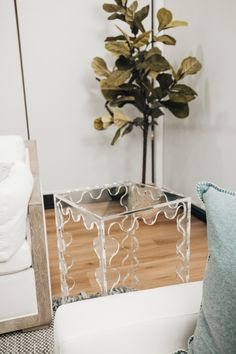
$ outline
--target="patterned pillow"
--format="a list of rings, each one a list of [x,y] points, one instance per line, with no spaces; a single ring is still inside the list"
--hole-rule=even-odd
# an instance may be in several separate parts
[[[188,350],[189,354],[236,354],[236,193],[222,189],[211,183],[207,182],[202,182],[197,186],[198,193],[206,207],[208,238],[209,259],[204,278],[202,303],[193,339]],[[187,353],[181,350],[179,353]]]

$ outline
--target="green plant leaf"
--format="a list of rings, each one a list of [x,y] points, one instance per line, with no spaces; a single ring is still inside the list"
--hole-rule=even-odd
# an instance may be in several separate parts
[[[125,19],[128,24],[132,24],[134,20],[135,12],[138,6],[138,2],[136,1],[135,1],[126,9],[125,18]]]
[[[122,96],[120,97],[115,99],[110,102],[110,106],[114,107],[118,107],[120,108],[124,106],[125,104],[129,103],[133,104],[131,103],[136,100],[135,99],[133,96]]]
[[[138,21],[140,20],[135,19],[134,22],[134,28],[136,28],[136,32],[135,30],[136,34],[137,34],[140,29],[141,32],[145,32],[145,29],[142,23],[143,22]]]
[[[144,118],[138,117],[133,120],[133,124],[138,127],[138,126],[141,127],[143,126],[144,122]]]
[[[169,93],[170,100],[174,102],[187,103],[193,100],[197,97],[197,93],[190,87],[186,85],[182,84],[177,84],[179,85],[176,85],[170,89],[168,95]]]
[[[187,75],[193,75],[197,73],[202,67],[201,63],[194,57],[188,57],[183,60],[177,73],[177,80],[181,79],[182,78]]]
[[[138,6],[138,1],[133,1],[133,2],[129,7],[130,10],[131,8],[131,11],[135,12],[137,10]]]
[[[147,52],[145,56],[145,60],[147,60],[152,56],[156,54],[162,55],[160,54],[162,53],[160,49],[156,47],[155,47],[153,48],[152,48]]]
[[[145,86],[146,95],[149,96],[149,95],[152,91],[153,89],[153,85],[151,81],[146,77],[142,80],[142,81],[144,88]]]
[[[120,8],[121,7],[114,4],[110,4],[106,3],[104,4],[103,5],[103,10],[109,13],[111,13],[119,11]]]
[[[115,13],[111,15],[108,17],[108,20],[113,20],[118,19],[125,22],[125,16],[122,14]]]
[[[145,32],[145,29],[142,23],[143,20],[148,16],[149,10],[149,5],[146,6],[141,9],[142,10],[137,11],[134,17],[133,25],[132,30],[132,32],[136,35],[138,32],[139,29],[141,32]]]
[[[137,21],[141,22],[148,16],[149,12],[149,5],[145,6],[143,8],[136,12],[135,16],[135,20],[139,20]]]
[[[158,30],[160,31],[166,28],[167,25],[171,22],[173,17],[171,11],[168,10],[164,8],[161,8],[157,13],[157,18],[159,23]]]
[[[122,54],[118,59],[117,59],[115,64],[119,71],[120,70],[127,70],[133,68],[134,64],[134,61],[133,60],[123,56]]]
[[[154,37],[155,41],[157,42],[161,42],[167,45],[175,45],[176,43],[175,37],[174,39],[172,36],[166,35],[161,35],[163,36]]]
[[[118,128],[122,128],[124,126],[129,122],[130,122],[130,118],[127,116],[121,111],[115,111],[114,114],[114,118],[113,116],[114,123]]]
[[[157,75],[157,72],[156,71],[152,71],[152,70],[148,72],[148,77],[152,79],[153,80],[155,80]]]
[[[164,114],[159,107],[157,107],[151,110],[151,116],[154,118],[158,118]]]
[[[117,130],[112,140],[111,145],[114,145],[120,136],[121,134],[121,128],[117,129]]]
[[[110,41],[125,41],[125,37],[122,35],[117,35],[119,36],[107,37],[105,40],[105,42]]]
[[[133,45],[134,47],[139,48],[140,48],[145,45],[148,44],[149,40],[150,34],[151,31],[147,32],[145,32],[141,34],[134,40]]]
[[[103,95],[105,99],[109,101],[116,97],[119,91],[119,89],[112,84],[106,81],[108,80],[106,79],[100,81],[100,88]]]
[[[103,128],[106,129],[115,122],[113,122],[113,117],[109,116],[104,116],[102,117],[101,117],[103,125]]]
[[[138,60],[138,61],[135,62],[136,69],[139,71],[143,69],[147,69],[148,67],[148,63],[144,61],[144,62]],[[135,78],[136,80],[136,77]]]
[[[139,87],[131,83],[124,83],[126,84],[122,84],[120,87],[120,89],[121,89],[128,92],[128,91],[132,91],[137,89]]]
[[[122,6],[122,7],[126,5],[127,0],[116,0],[114,1],[118,4],[116,5]]]
[[[110,72],[107,67],[107,65],[103,58],[97,57],[96,56],[93,60],[91,65],[96,75],[100,77],[104,76],[107,77],[109,76]]]
[[[164,73],[162,73],[157,76],[157,81],[158,81],[160,86],[162,90],[167,90],[173,83],[172,75],[170,74]]]
[[[122,138],[125,134],[126,135],[132,132],[133,128],[133,126],[134,125],[130,124],[123,130],[122,134]]]
[[[95,119],[94,122],[94,127],[95,129],[100,131],[103,130],[104,130],[102,119],[103,118],[99,117]]]
[[[184,21],[180,21],[174,20],[176,21],[172,21],[164,28],[167,29],[183,26],[188,26],[188,22]]]
[[[162,105],[163,104],[158,101],[155,101],[152,105],[151,109],[152,107],[152,109],[156,108],[160,108]]]
[[[138,90],[137,89],[134,93],[134,95],[135,99],[134,104],[137,109],[143,113],[144,113],[148,110],[148,106],[146,104],[146,99],[143,94],[142,91]]]
[[[175,70],[171,64],[170,65],[170,69],[172,73],[173,78],[177,81],[178,81],[177,76],[177,74]]]
[[[148,63],[148,68],[152,71],[158,72],[162,72],[170,69],[170,66],[168,62],[162,55],[158,54],[154,54],[146,60],[147,65]]]
[[[170,112],[178,118],[184,118],[188,117],[189,113],[189,107],[187,103],[181,103],[173,102],[170,100],[166,100],[168,101],[162,101],[163,106],[164,106],[170,110]]]
[[[155,87],[153,90],[153,92],[151,97],[153,96],[154,99],[161,99],[163,96],[162,92],[161,87]]]
[[[109,75],[107,79],[107,83],[116,87],[120,86],[121,85],[130,77],[131,71],[131,70],[122,71],[120,70],[115,70]]]
[[[106,42],[105,44],[105,48],[109,51],[115,56],[119,56],[122,55],[126,57],[130,56],[130,50],[128,44],[125,42]]]

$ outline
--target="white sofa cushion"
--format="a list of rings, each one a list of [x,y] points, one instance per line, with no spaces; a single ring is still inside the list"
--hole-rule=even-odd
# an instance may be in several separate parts
[[[25,162],[25,147],[23,138],[20,136],[10,135],[12,136],[0,136],[0,162],[9,162],[20,161]]]
[[[32,261],[31,246],[30,244],[26,239],[23,244],[21,246],[10,259],[6,262],[0,262],[0,276],[4,275],[11,274],[25,270],[31,267],[32,265]]]
[[[28,204],[32,190],[33,182],[33,178],[28,166],[24,163],[18,161],[13,164],[9,176],[0,183],[0,262],[8,261],[24,242],[26,235],[26,225]]]
[[[104,297],[63,305],[57,310],[54,329],[55,333],[55,354],[72,354],[76,353],[91,354],[128,354],[132,353],[139,354],[169,354],[179,348],[186,348],[188,339],[195,327],[197,316],[200,306],[202,291],[202,282],[196,282],[194,283],[182,284],[130,293]]]
[[[11,162],[0,162],[0,182],[1,182],[6,178],[8,177],[11,169],[13,165],[13,163]]]

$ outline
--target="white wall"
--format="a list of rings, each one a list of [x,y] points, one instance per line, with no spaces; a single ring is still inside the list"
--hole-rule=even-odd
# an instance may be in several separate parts
[[[102,134],[92,129],[93,118],[104,112],[104,102],[95,81],[89,63],[95,55],[105,56],[103,38],[113,31],[114,23],[106,21],[106,15],[101,9],[103,1],[90,0],[86,2],[59,0],[25,0],[18,1],[30,125],[31,137],[38,141],[43,188],[45,193],[56,190],[129,179],[140,180],[142,151],[141,136],[139,132],[126,137],[114,147],[109,146],[113,133],[110,129]],[[191,113],[189,118],[181,121],[170,115],[164,117],[165,142],[164,147],[164,185],[195,198],[195,184],[200,180],[211,180],[229,188],[236,189],[234,153],[236,127],[234,97],[236,52],[233,39],[236,27],[234,17],[236,6],[234,1],[228,1],[226,6],[221,2],[198,2],[194,0],[166,0],[166,6],[170,8],[177,19],[189,20],[189,28],[172,29],[172,33],[178,40],[177,46],[166,49],[166,54],[175,65],[179,64],[183,57],[195,54],[201,61],[204,67],[198,76],[189,78],[186,82],[199,92],[199,98],[190,104]],[[20,134],[26,137],[26,126],[13,1],[0,0],[0,98],[1,134]],[[157,153],[156,157],[158,181],[161,185],[162,167],[162,130],[161,125],[157,133]],[[162,2],[155,0],[155,8],[162,6]],[[140,5],[146,4],[147,0],[141,0]]]
[[[15,16],[14,11],[14,2],[7,0],[0,0],[0,76],[0,135],[15,134],[22,135],[25,139],[27,136],[26,121],[25,116],[23,96],[20,66]]]
[[[198,181],[209,180],[228,188],[236,190],[236,165],[235,161],[236,143],[236,115],[235,94],[236,72],[235,66],[236,60],[236,47],[234,38],[236,29],[235,15],[236,11],[236,2],[232,0],[226,2],[210,0],[206,1],[188,0],[166,0],[166,6],[172,10],[175,18],[189,21],[189,27],[172,30],[178,41],[177,48],[170,48],[165,52],[173,63],[179,63],[183,57],[190,55],[197,56],[202,63],[203,68],[200,74],[187,80],[186,83],[191,85],[199,93],[199,98],[190,104],[191,113],[189,118],[181,121],[170,115],[165,120],[164,151],[164,184],[175,190],[191,196],[196,202],[195,186]]]
[[[111,129],[105,132],[98,132],[93,129],[93,118],[105,113],[104,106],[104,100],[100,92],[90,65],[93,56],[104,56],[106,52],[104,48],[104,38],[113,33],[114,23],[106,20],[107,15],[102,9],[103,0],[91,0],[84,2],[76,0],[26,0],[18,2],[27,95],[31,137],[37,140],[40,160],[41,175],[44,193],[48,193],[57,190],[128,180],[141,181],[142,143],[141,131],[125,137],[115,146],[111,148],[110,143],[115,131]],[[161,166],[162,160],[156,157],[159,163],[157,167],[158,180],[161,181],[162,171]],[[161,154],[161,133],[156,133],[160,135],[157,150]],[[148,4],[148,0],[139,0],[139,5]]]
[[[156,148],[155,154],[156,174],[156,185],[160,186],[161,188],[163,185],[163,153],[164,155],[163,148],[164,144],[163,135],[164,121],[164,117],[160,117],[158,120],[158,127],[155,127],[155,136],[156,140],[155,144]],[[157,11],[164,6],[164,0],[154,0],[154,34],[157,33],[158,23],[156,15]],[[159,43],[159,48],[164,51],[164,47]]]

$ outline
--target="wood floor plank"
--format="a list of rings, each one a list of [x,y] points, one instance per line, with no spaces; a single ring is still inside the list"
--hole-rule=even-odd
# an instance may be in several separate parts
[[[155,225],[151,226],[140,224],[140,228],[137,232],[137,237],[139,241],[139,248],[137,252],[137,256],[140,262],[139,268],[137,272],[140,280],[138,287],[140,289],[144,289],[173,284],[177,282],[175,274],[176,259],[175,252],[175,245],[180,235],[176,230],[176,223],[161,217]],[[75,261],[70,274],[74,277],[78,284],[75,294],[82,290],[91,293],[99,291],[94,275],[94,271],[98,265],[98,261],[92,247],[93,240],[96,236],[96,230],[90,231],[85,230],[80,223],[71,223],[68,227],[68,232],[72,233],[73,237],[73,242],[68,251],[68,261],[72,255]],[[192,216],[191,235],[191,266],[190,271],[191,281],[201,280],[203,277],[207,255],[207,235],[206,224]],[[60,286],[55,224],[54,210],[46,210],[46,219],[49,253],[52,291],[54,296],[60,296]],[[119,266],[125,253],[125,249],[116,258],[114,262],[115,267]],[[128,267],[120,267],[121,272],[127,271]],[[119,232],[114,233],[115,237],[119,237]]]

